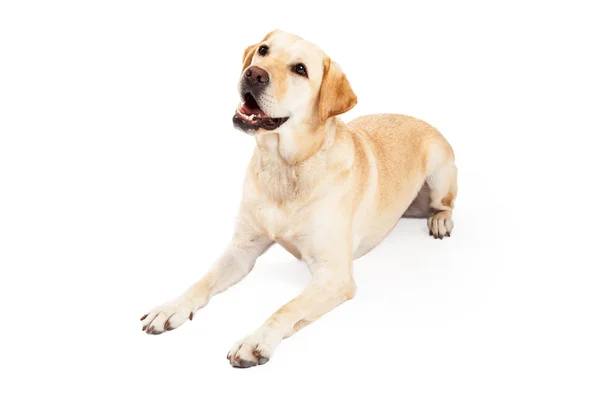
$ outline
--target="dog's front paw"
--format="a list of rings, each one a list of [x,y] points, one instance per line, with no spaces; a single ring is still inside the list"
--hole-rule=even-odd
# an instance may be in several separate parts
[[[450,237],[451,232],[454,226],[451,215],[451,212],[447,211],[441,211],[428,218],[429,235],[437,239],[443,239],[444,235]]]
[[[281,334],[274,330],[269,328],[262,328],[235,344],[228,353],[227,358],[233,367],[246,368],[258,365],[262,365],[269,361],[273,354],[275,349],[279,344],[283,338]]]
[[[164,304],[164,305],[157,307],[141,318],[143,325],[142,330],[149,334],[160,334],[166,331],[175,329],[188,320],[192,320],[194,312],[194,308],[191,301],[185,299],[181,299],[176,301]]]

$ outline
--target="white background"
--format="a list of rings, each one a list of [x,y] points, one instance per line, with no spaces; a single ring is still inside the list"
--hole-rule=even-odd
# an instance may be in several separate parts
[[[130,1],[5,1],[0,4],[0,262],[2,398],[11,399],[40,398],[87,399],[246,398],[269,399],[324,398],[483,399],[599,399],[599,272],[597,253],[600,222],[597,200],[600,72],[598,13],[582,2],[398,2],[392,6],[369,1],[335,6],[325,3],[265,1],[229,3]],[[181,328],[158,337],[142,334],[139,317],[155,306],[176,297],[206,271],[228,241],[241,192],[241,183],[255,140],[231,128],[243,50],[274,28],[291,31],[319,45],[344,68],[360,101],[343,119],[379,112],[399,112],[422,118],[440,129],[454,147],[460,171],[453,237],[439,242],[428,236],[424,220],[402,220],[381,246],[354,263],[358,296],[283,343],[266,366],[244,370],[232,369],[225,358],[232,343],[254,330],[276,309],[301,291],[310,278],[304,266],[278,247],[265,254],[247,279],[218,297]]]

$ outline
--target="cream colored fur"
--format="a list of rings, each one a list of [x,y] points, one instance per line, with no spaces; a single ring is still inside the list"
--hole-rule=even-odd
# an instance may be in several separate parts
[[[143,318],[143,330],[155,334],[177,328],[208,303],[210,298],[238,282],[251,271],[257,258],[273,244],[278,243],[308,265],[313,277],[305,291],[278,310],[254,332],[235,344],[227,356],[233,366],[246,367],[264,363],[270,359],[280,342],[355,295],[356,286],[352,274],[352,261],[365,254],[382,241],[405,212],[412,217],[427,217],[430,234],[436,238],[449,237],[453,227],[452,212],[457,191],[456,170],[453,151],[448,143],[436,129],[423,121],[407,116],[391,114],[363,116],[346,125],[336,117],[354,106],[356,98],[342,70],[316,46],[294,35],[275,30],[262,41],[249,47],[244,54],[244,69],[255,65],[267,71],[271,78],[269,87],[258,103],[266,114],[272,117],[290,117],[277,131],[260,130],[254,133],[257,145],[249,165],[243,189],[243,198],[234,235],[223,254],[206,275],[174,301],[156,308]],[[308,71],[308,78],[293,74],[289,65],[304,62]],[[269,45],[269,53],[264,58],[255,52],[260,45]]]

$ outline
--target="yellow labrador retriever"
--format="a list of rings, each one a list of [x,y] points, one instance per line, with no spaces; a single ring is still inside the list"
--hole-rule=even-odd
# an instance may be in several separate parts
[[[175,300],[156,308],[142,318],[144,331],[149,334],[159,334],[180,326],[208,303],[210,298],[238,282],[251,271],[258,257],[276,242],[307,264],[312,274],[312,281],[300,295],[279,309],[255,331],[234,345],[226,356],[233,367],[247,367],[264,364],[271,358],[280,342],[353,296],[356,288],[351,263],[379,244],[402,216],[427,218],[430,234],[435,238],[449,237],[453,227],[452,212],[457,191],[457,170],[452,149],[438,130],[423,121],[403,115],[387,114],[363,116],[345,125],[337,116],[350,110],[358,101],[344,73],[321,49],[297,36],[275,30],[245,50],[239,88],[241,103],[232,120],[237,128],[255,137],[257,145],[247,171],[239,214],[233,238],[222,255],[204,277]]]

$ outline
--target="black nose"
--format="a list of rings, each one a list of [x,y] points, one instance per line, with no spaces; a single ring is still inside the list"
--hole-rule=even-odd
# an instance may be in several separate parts
[[[245,72],[245,78],[250,84],[255,85],[266,85],[269,81],[269,76],[267,72],[263,69],[255,66],[250,66]]]

